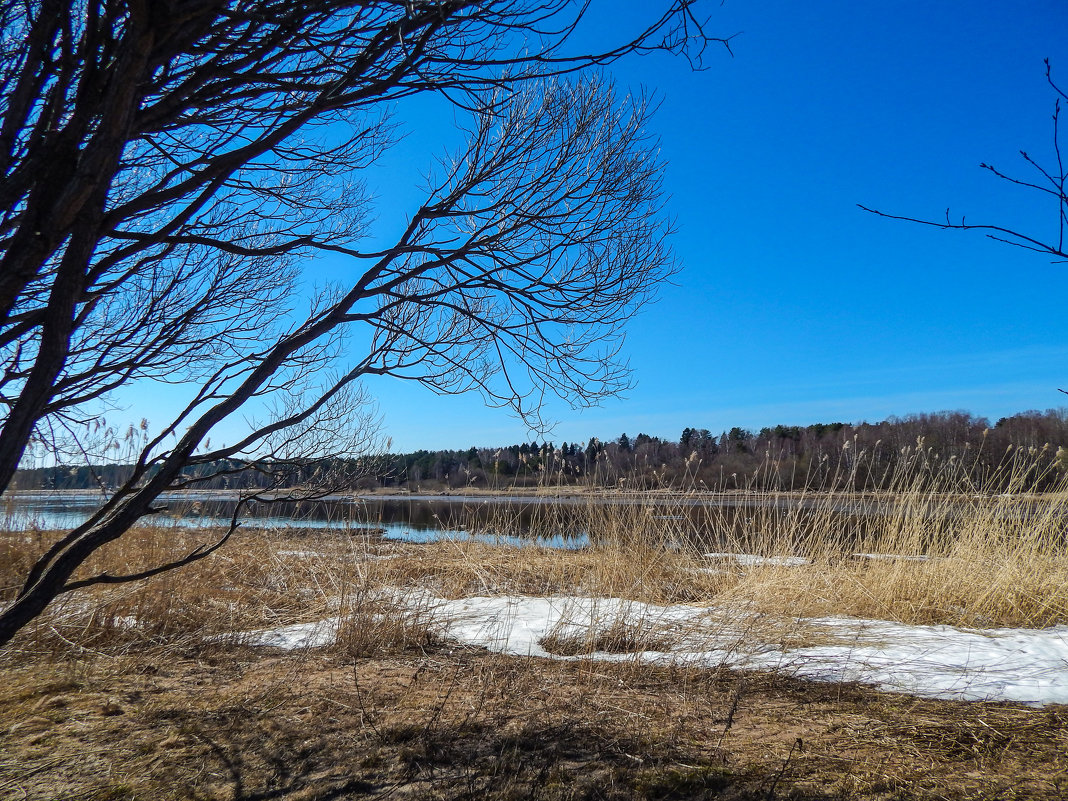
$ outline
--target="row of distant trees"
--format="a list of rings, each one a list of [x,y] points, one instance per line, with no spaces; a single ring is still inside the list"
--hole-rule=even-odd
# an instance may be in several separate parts
[[[326,485],[354,490],[392,489],[427,490],[587,485],[628,489],[727,490],[754,486],[760,488],[885,489],[929,474],[992,490],[1002,489],[1023,476],[1037,489],[1050,489],[1068,467],[1068,409],[1023,412],[994,422],[960,411],[893,417],[878,423],[821,423],[805,426],[778,425],[754,431],[735,426],[716,435],[704,428],[684,428],[677,441],[640,433],[632,437],[625,433],[610,441],[520,443],[496,448],[474,447],[464,450],[425,450],[357,459],[322,460],[291,464],[285,486]],[[51,467],[23,471],[19,484],[25,488],[64,490],[116,486],[126,480],[130,467],[119,463],[101,466]],[[234,460],[189,469],[186,476],[201,488],[228,489],[278,488],[278,471],[261,471]]]
[[[895,417],[876,423],[821,423],[805,426],[778,425],[754,431],[737,427],[715,434],[703,428],[684,428],[677,440],[639,433],[633,436],[624,433],[610,441],[520,443],[500,448],[471,448],[467,450],[420,451],[389,457],[387,473],[363,479],[363,486],[404,487],[411,489],[480,487],[592,485],[628,489],[691,489],[726,490],[749,487],[765,488],[884,489],[927,475],[992,490],[1023,482],[1037,489],[1050,489],[1068,467],[1068,408],[1043,411],[1028,411],[994,421],[957,411]]]

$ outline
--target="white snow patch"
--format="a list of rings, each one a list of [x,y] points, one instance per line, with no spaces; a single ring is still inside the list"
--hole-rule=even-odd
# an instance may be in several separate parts
[[[238,635],[238,639],[248,645],[274,647],[290,650],[328,646],[336,642],[338,631],[338,622],[335,618],[308,623],[294,624],[273,629],[249,632]]]
[[[762,556],[742,553],[714,552],[703,554],[706,559],[731,561],[741,566],[783,566],[792,567],[810,564],[809,558],[796,556]]]
[[[498,652],[529,656],[553,657],[541,643],[549,635],[582,637],[594,632],[607,630],[621,622],[642,631],[673,632],[678,643],[683,644],[686,631],[694,628],[693,623],[710,614],[707,608],[681,605],[659,606],[615,598],[586,598],[570,596],[535,597],[475,597],[441,602],[436,610],[442,621],[445,635],[457,640]]]
[[[711,607],[684,605],[660,606],[613,598],[496,596],[449,600],[407,596],[422,611],[431,610],[440,634],[456,641],[502,653],[549,658],[671,662],[710,667],[723,665],[780,672],[823,681],[859,681],[886,690],[942,699],[1012,701],[1038,705],[1068,703],[1068,625],[1045,629],[967,629],[948,626],[912,626],[884,621],[847,618],[822,618],[797,621],[826,630],[836,644],[788,649],[759,641],[744,614]],[[548,634],[581,636],[622,623],[656,635],[656,640],[674,643],[670,652],[600,653],[578,657],[555,657],[541,644]],[[245,634],[241,638],[250,644],[289,648],[318,647],[336,641],[337,619]]]
[[[836,629],[836,634],[854,637],[855,646],[815,647],[791,652],[797,674],[822,680],[866,682],[888,690],[935,698],[1011,701],[1035,704],[1068,704],[1068,625],[1045,629],[967,629],[948,626],[910,626],[883,621],[830,618],[810,621]]]

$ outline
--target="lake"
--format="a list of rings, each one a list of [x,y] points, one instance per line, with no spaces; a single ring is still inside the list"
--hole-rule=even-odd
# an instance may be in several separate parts
[[[585,547],[590,542],[587,533],[576,525],[554,526],[551,532],[537,526],[538,511],[550,508],[545,499],[513,497],[493,499],[440,496],[394,496],[365,498],[332,496],[323,500],[251,502],[242,517],[244,524],[268,528],[336,529],[350,534],[369,529],[388,539],[424,543],[446,539],[469,539],[507,545],[530,545],[570,549]],[[64,492],[14,492],[6,496],[0,526],[9,530],[70,530],[85,521],[101,504],[101,495],[90,491]],[[165,493],[159,501],[168,511],[144,518],[145,525],[207,527],[228,525],[237,503],[230,493]]]
[[[389,539],[423,543],[445,539],[577,549],[608,537],[651,536],[671,542],[715,550],[759,542],[787,549],[811,536],[831,537],[857,543],[884,528],[887,520],[899,511],[895,497],[767,494],[655,495],[627,494],[538,496],[380,495],[362,497],[337,495],[317,500],[251,502],[242,518],[247,526],[331,529],[352,533],[371,528]],[[102,501],[99,493],[79,492],[15,492],[5,496],[3,525],[10,530],[57,530],[73,528],[89,517]],[[204,491],[163,494],[159,502],[168,511],[145,519],[149,525],[226,526],[237,505],[233,493]],[[994,504],[997,499],[953,497],[923,509],[929,534],[952,531],[963,514],[974,513],[976,505]],[[1027,516],[1036,512],[1027,503],[999,506],[998,515]]]

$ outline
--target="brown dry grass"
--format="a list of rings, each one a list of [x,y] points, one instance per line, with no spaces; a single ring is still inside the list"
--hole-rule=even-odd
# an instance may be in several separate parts
[[[294,653],[227,647],[188,652],[156,651],[86,661],[7,665],[0,689],[0,797],[16,799],[324,799],[328,798],[507,799],[770,799],[1049,799],[1068,793],[1063,756],[1068,748],[1068,713],[1003,705],[924,701],[847,686],[809,684],[776,676],[621,664],[517,659],[438,644],[352,659],[335,650]]]
[[[989,485],[1012,490],[993,495],[953,461],[928,465],[933,457],[919,446],[888,479],[891,489],[879,493],[742,491],[711,499],[706,493],[649,493],[643,502],[620,504],[593,497],[576,505],[535,504],[532,519],[504,506],[493,519],[471,519],[469,528],[491,533],[553,536],[565,532],[585,532],[593,545],[577,553],[543,548],[496,548],[473,542],[440,543],[416,548],[395,547],[389,560],[374,560],[374,538],[325,536],[313,531],[302,536],[311,544],[280,547],[264,534],[245,530],[215,558],[127,593],[113,592],[89,596],[99,609],[95,628],[132,618],[153,622],[156,638],[169,639],[181,632],[221,632],[276,625],[321,615],[325,605],[378,586],[423,587],[445,597],[485,594],[578,594],[660,602],[711,602],[787,617],[841,615],[972,626],[1046,626],[1068,622],[1068,474],[1058,492],[1037,495],[1030,491],[1043,478],[1027,450],[1015,450],[989,479]],[[175,526],[137,529],[97,555],[83,573],[143,568],[182,554],[211,539],[211,533]],[[47,545],[49,534],[30,532],[0,536],[0,601],[12,595],[32,556]],[[771,559],[794,558],[807,562],[799,567],[704,557],[706,552],[750,554]],[[860,454],[838,472],[862,470],[865,456]],[[296,552],[314,550],[314,560]]]
[[[806,519],[769,512],[768,495],[737,498],[742,513],[722,517],[722,539],[713,546],[693,547],[692,514],[665,514],[665,505],[589,506],[584,514],[595,544],[579,552],[455,542],[414,545],[331,531],[245,531],[213,558],[146,582],[74,593],[50,609],[0,656],[0,798],[67,799],[452,798],[812,798],[1052,798],[1068,795],[1068,715],[1064,709],[922,701],[848,685],[817,685],[776,676],[581,660],[569,663],[505,657],[443,641],[431,596],[570,594],[653,602],[710,603],[745,621],[737,639],[799,645],[816,636],[797,621],[807,615],[847,614],[920,622],[1038,625],[1068,621],[1063,496],[987,498],[925,492],[880,499],[891,512],[855,531],[840,531],[842,498],[809,498]],[[559,654],[669,650],[674,632],[608,615],[584,631],[564,626],[541,643]],[[213,533],[177,527],[138,529],[95,558],[85,571],[127,572],[187,552]],[[324,619],[337,623],[337,640],[328,648],[287,653],[250,646],[235,634]],[[7,598],[48,534],[0,533],[0,585]],[[809,560],[795,567],[703,556],[706,549]],[[547,533],[562,523],[550,507],[539,522]],[[857,553],[894,554],[885,560],[856,557]]]
[[[73,647],[87,651],[127,647],[136,650],[148,644],[193,644],[228,633],[318,619],[323,615],[327,599],[339,595],[347,581],[347,543],[335,537],[288,535],[283,539],[261,530],[240,531],[228,548],[205,560],[144,582],[91,589],[59,597],[46,614],[23,631],[14,651],[62,655]],[[218,532],[171,526],[137,528],[99,552],[74,577],[106,571],[115,574],[134,572],[186,553],[217,536]],[[21,551],[46,534],[14,532],[0,536],[3,559],[0,563],[0,584],[10,598],[28,561]]]

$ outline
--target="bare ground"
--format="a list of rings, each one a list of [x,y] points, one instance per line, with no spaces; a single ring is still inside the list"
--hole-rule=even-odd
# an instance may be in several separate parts
[[[205,646],[197,650],[7,664],[0,676],[0,797],[14,799],[634,799],[1008,799],[1068,798],[1068,708],[1035,709],[1013,705],[942,702],[881,693],[861,686],[808,683],[771,675],[619,664],[520,659],[430,641],[422,646],[370,658],[353,658],[335,651],[284,652],[262,649]]]

